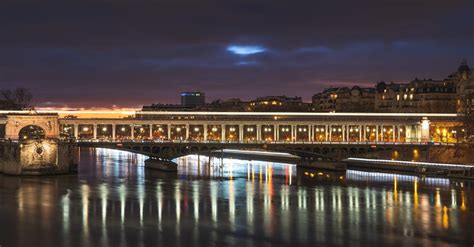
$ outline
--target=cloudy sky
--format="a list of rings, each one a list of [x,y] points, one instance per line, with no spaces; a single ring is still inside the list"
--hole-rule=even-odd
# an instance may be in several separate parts
[[[408,81],[416,77],[442,79],[455,70],[464,58],[474,66],[474,0],[408,0],[332,1],[224,0],[139,0],[131,1],[111,0],[53,1],[5,0],[0,3],[0,88],[26,87],[32,91],[38,106],[101,107],[136,107],[151,103],[179,103],[179,92],[197,90],[206,92],[208,100],[234,98],[250,99],[257,96],[276,95],[301,96],[308,102],[312,94],[326,87],[359,84],[371,86],[377,81]]]

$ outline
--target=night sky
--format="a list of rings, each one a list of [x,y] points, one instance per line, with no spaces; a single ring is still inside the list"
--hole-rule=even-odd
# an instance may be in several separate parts
[[[303,1],[254,0],[224,1],[191,0],[143,1],[98,0],[94,1],[56,1],[46,4],[42,1],[21,0],[17,1],[3,0],[0,4],[0,88],[27,87],[33,92],[37,107],[139,107],[144,104],[157,103],[178,103],[180,91],[202,90],[207,94],[208,100],[234,98],[251,99],[257,96],[276,95],[301,96],[307,101],[316,92],[326,87],[358,84],[372,86],[377,80],[404,82],[417,78],[442,79],[455,70],[464,58],[474,67],[474,1],[441,0]]]

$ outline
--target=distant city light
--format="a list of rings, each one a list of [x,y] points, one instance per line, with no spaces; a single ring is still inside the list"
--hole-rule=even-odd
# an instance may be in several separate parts
[[[260,46],[249,46],[241,45],[243,46],[237,45],[231,45],[227,47],[227,51],[231,52],[238,55],[248,55],[260,53],[265,52],[266,50],[264,47]]]

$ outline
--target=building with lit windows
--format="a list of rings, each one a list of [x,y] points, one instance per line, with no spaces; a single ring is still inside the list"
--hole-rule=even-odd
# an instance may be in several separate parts
[[[363,88],[356,86],[350,88],[346,87],[334,88],[329,88],[320,93],[313,95],[312,100],[313,107],[314,111],[325,112],[369,112],[373,111],[374,107],[375,90],[372,88]]]
[[[423,80],[416,79],[408,83],[389,83],[379,82],[376,86],[375,109],[376,112],[425,112],[429,113],[456,112],[456,108],[455,104],[456,98],[456,84],[453,82],[442,80],[444,81],[436,81],[431,79]]]
[[[448,80],[455,82],[457,86],[456,91],[457,89],[457,95],[456,108],[458,112],[473,114],[474,110],[474,79],[472,76],[472,69],[468,66],[466,60],[460,66],[457,71],[449,76]]]
[[[303,102],[301,97],[274,96],[267,96],[263,97],[259,97],[254,100],[250,101],[248,110],[251,111],[294,111],[298,112],[303,111],[309,111],[311,108],[311,104],[305,103]]]

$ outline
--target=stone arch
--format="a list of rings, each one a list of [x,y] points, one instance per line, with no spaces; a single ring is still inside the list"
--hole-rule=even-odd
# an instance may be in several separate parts
[[[20,140],[38,140],[45,139],[46,135],[46,131],[41,127],[37,125],[28,125],[22,128],[21,128],[18,134]]]
[[[19,132],[24,128],[31,125],[41,127],[44,131],[44,138],[59,138],[59,126],[58,115],[54,114],[50,115],[36,114],[30,114],[26,115],[7,115],[7,118],[5,130],[5,138],[9,139],[16,140],[20,139]]]

